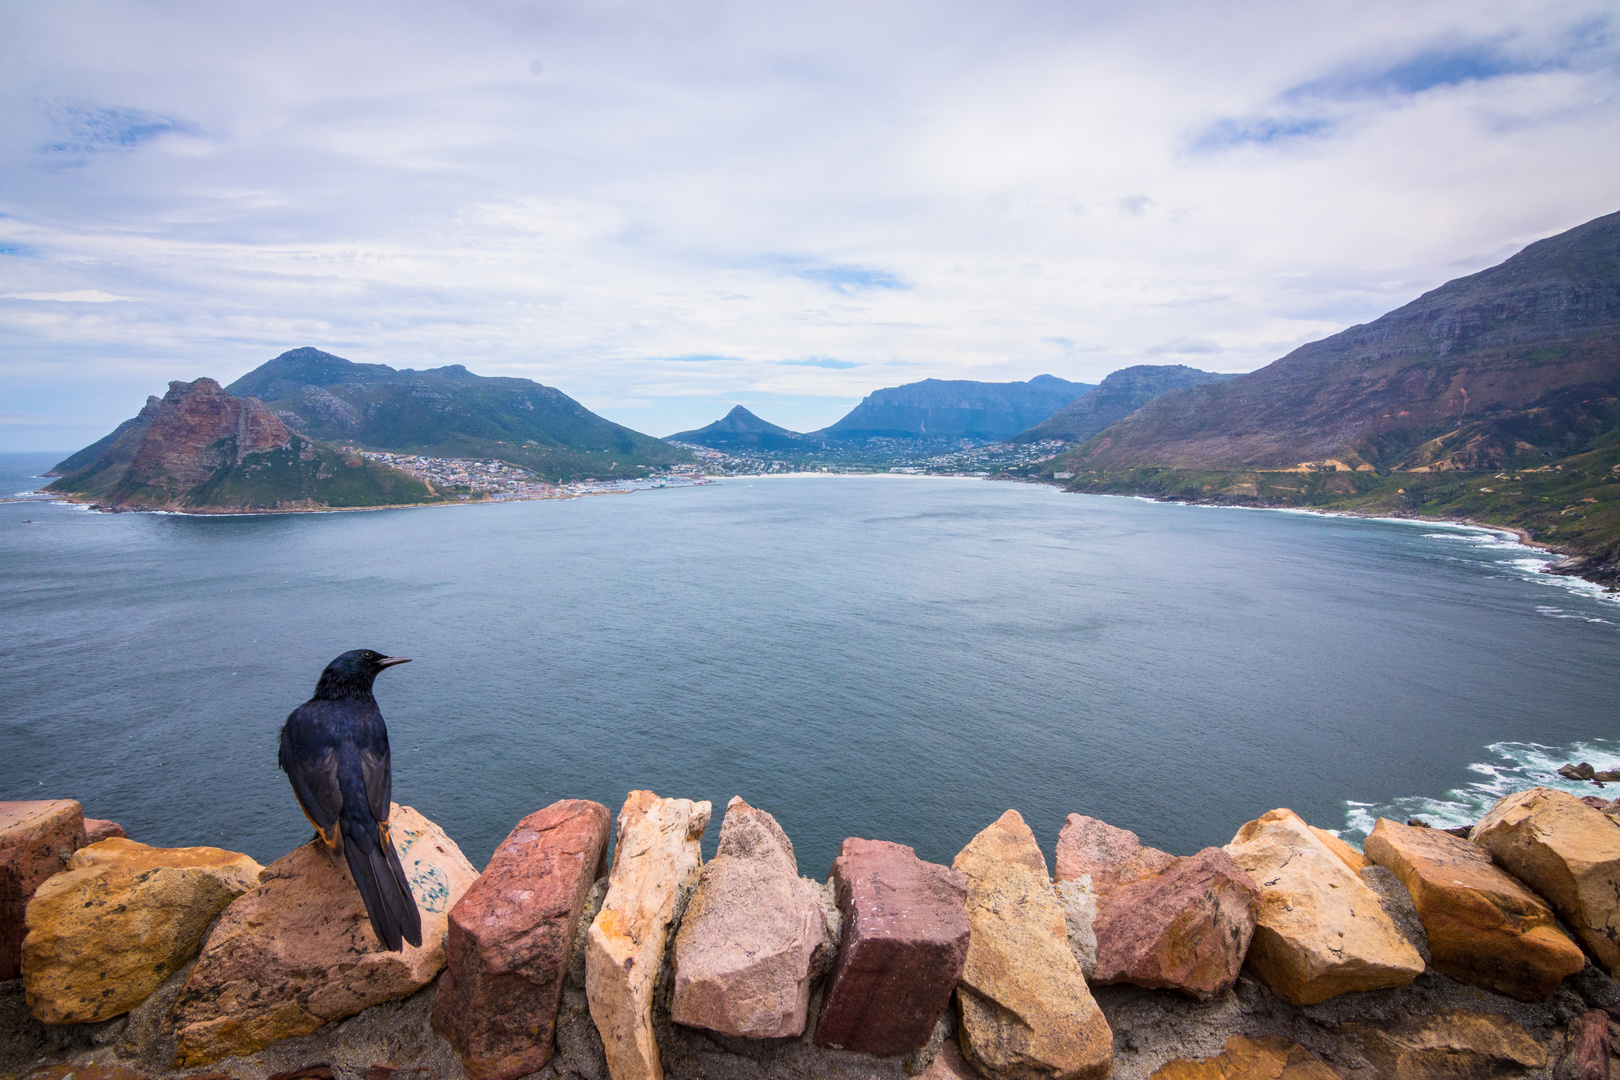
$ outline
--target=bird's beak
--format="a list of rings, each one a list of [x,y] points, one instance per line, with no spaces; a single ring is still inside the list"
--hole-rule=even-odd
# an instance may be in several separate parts
[[[411,659],[406,657],[386,657],[377,662],[378,668],[385,668],[397,665],[411,662]]]

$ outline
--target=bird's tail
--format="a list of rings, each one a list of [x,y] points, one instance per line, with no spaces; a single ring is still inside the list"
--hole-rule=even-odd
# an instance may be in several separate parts
[[[385,822],[374,822],[367,813],[364,820],[343,819],[344,842],[343,849],[352,877],[361,895],[373,929],[379,941],[390,951],[401,951],[402,940],[418,947],[422,941],[420,914]]]

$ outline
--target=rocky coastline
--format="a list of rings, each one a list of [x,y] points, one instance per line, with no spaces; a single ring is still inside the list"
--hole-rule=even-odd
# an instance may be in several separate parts
[[[1477,1077],[1609,1078],[1620,985],[1620,804],[1538,787],[1506,796],[1464,834],[1381,819],[1361,852],[1282,807],[1257,815],[1226,844],[1181,857],[1144,846],[1133,833],[1075,813],[1063,824],[1052,868],[1016,809],[987,824],[946,868],[882,839],[847,838],[825,881],[802,874],[790,839],[769,812],[735,797],[724,810],[716,856],[704,862],[699,845],[713,815],[711,804],[632,791],[617,815],[597,802],[565,799],[521,819],[480,874],[439,827],[409,807],[394,808],[394,837],[423,918],[423,945],[390,954],[377,943],[343,864],[309,843],[264,867],[237,851],[146,846],[67,799],[0,803],[0,981],[0,1080],[400,1080],[868,1078],[947,1080],[1188,1080]]]

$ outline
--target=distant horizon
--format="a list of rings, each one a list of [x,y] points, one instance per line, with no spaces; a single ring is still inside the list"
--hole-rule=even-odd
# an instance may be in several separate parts
[[[689,430],[735,402],[796,431],[822,428],[873,389],[933,377],[1011,382],[1047,372],[1085,383],[1133,363],[1167,362],[1241,374],[1616,208],[1620,157],[1620,17],[1606,0],[1512,0],[1488,9],[1459,0],[1312,10],[1271,0],[1240,6],[1008,3],[754,4],[512,6],[403,0],[383,13],[296,1],[270,9],[156,3],[89,8],[69,3],[0,6],[0,101],[0,445],[89,442],[171,379],[232,379],[295,342],[311,342],[352,360],[423,369],[453,363],[557,386],[599,415],[641,432]]]

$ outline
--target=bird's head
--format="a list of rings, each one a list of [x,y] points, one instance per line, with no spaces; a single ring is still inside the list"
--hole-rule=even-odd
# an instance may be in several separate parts
[[[409,658],[385,655],[369,649],[357,649],[342,654],[329,663],[323,671],[315,692],[315,698],[369,697],[375,677],[388,667],[410,662]]]

